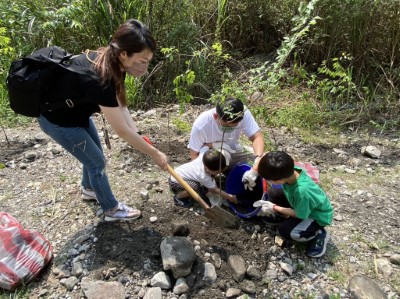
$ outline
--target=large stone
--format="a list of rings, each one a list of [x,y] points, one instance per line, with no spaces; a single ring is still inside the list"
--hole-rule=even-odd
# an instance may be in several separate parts
[[[349,282],[349,291],[351,299],[387,299],[387,296],[375,281],[365,276],[361,275],[356,275],[351,278]]]
[[[238,282],[241,282],[244,278],[246,271],[246,266],[245,261],[242,256],[236,255],[232,255],[228,257],[228,263],[231,268],[233,272],[232,274],[234,279]]]
[[[364,146],[361,148],[361,152],[364,156],[376,159],[380,157],[381,153],[381,152],[377,147],[369,145],[370,146]]]
[[[124,299],[126,296],[124,286],[120,282],[114,281],[110,282],[100,281],[88,281],[84,280],[81,284],[82,290],[87,299],[111,299],[109,298],[118,299]]]
[[[172,237],[170,238],[165,238],[161,243],[160,247],[163,266],[164,270],[171,270],[172,274],[175,279],[186,276],[191,272],[191,268],[196,257],[195,252],[190,242],[187,238],[183,237]]]

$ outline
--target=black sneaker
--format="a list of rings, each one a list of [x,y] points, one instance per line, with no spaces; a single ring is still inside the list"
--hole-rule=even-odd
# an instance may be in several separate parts
[[[329,241],[330,233],[324,229],[322,228],[313,240],[311,240],[307,248],[307,255],[311,257],[316,258],[320,257],[325,254],[328,241]]]
[[[193,204],[192,200],[189,198],[177,198],[176,194],[175,196],[174,194],[173,198],[175,205],[187,208],[192,206]]]

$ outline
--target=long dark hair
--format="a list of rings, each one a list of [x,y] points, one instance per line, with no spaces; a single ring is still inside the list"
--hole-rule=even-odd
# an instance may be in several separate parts
[[[127,106],[126,97],[125,85],[124,82],[126,73],[121,69],[121,65],[118,57],[121,52],[126,51],[128,56],[130,56],[134,53],[141,53],[145,48],[155,53],[156,47],[156,43],[148,27],[143,24],[139,20],[131,19],[120,25],[114,34],[111,41],[107,47],[102,47],[98,49],[99,54],[95,61],[95,69],[101,79],[102,84],[107,84],[113,81],[115,85],[118,99],[122,106]]]

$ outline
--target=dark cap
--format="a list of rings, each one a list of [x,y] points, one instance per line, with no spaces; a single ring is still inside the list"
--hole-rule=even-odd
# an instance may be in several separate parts
[[[223,121],[236,123],[242,120],[244,115],[244,107],[243,103],[239,99],[231,98],[226,98],[226,99],[218,101],[216,107],[216,111],[218,115]]]

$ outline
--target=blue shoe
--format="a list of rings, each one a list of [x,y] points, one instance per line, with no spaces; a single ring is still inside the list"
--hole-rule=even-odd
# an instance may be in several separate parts
[[[311,257],[316,258],[323,256],[325,254],[328,241],[330,236],[329,232],[322,228],[313,240],[311,240],[308,246],[307,251],[307,255]]]
[[[192,206],[193,204],[192,200],[189,198],[177,198],[177,195],[174,195],[173,198],[175,205],[187,208]]]

